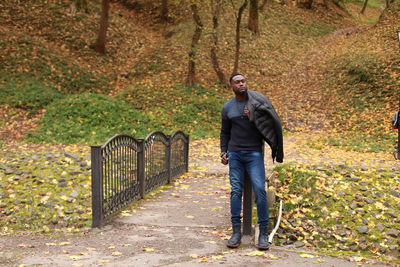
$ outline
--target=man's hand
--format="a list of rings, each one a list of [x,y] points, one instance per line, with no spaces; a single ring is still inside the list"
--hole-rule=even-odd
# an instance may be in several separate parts
[[[221,162],[223,165],[227,165],[228,163],[228,158],[227,153],[223,153],[222,155],[221,153]]]
[[[248,108],[246,107],[244,107],[244,113],[248,118],[249,120],[250,118],[250,112]]]

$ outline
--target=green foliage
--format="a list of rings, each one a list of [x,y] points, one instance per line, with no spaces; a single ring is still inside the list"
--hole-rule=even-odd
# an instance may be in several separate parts
[[[125,89],[118,97],[125,100],[136,108],[145,110],[154,121],[153,125],[155,129],[170,132],[170,131],[181,130],[192,135],[194,137],[202,137],[217,136],[220,128],[220,112],[225,99],[221,98],[213,91],[200,86],[189,87],[181,86],[153,88],[146,86]]]
[[[87,93],[79,95],[72,95],[60,100],[55,101],[47,107],[47,111],[44,116],[40,121],[40,126],[35,130],[28,134],[27,139],[34,142],[47,143],[68,143],[97,144],[102,143],[114,135],[118,133],[130,134],[136,137],[143,137],[151,130],[149,118],[139,111],[124,102],[103,95],[91,93]]]
[[[90,228],[91,218],[90,161],[86,160],[87,155],[76,154],[78,151],[69,150],[69,154],[74,152],[76,158],[69,157],[59,151],[48,149],[44,152],[33,152],[29,150],[0,152],[0,164],[9,168],[15,168],[24,172],[19,175],[14,172],[6,173],[4,169],[0,169],[0,182],[2,189],[9,188],[1,191],[0,206],[0,229],[10,231],[49,232],[54,229],[66,231],[78,231],[82,228]]]
[[[368,152],[389,151],[393,151],[393,146],[395,143],[395,135],[389,135],[383,134],[372,137],[363,136],[363,133],[356,133],[351,136],[345,138],[338,136],[330,136],[325,139],[325,142],[329,145],[334,146],[341,147],[347,150],[357,151],[362,152]]]
[[[2,72],[0,75],[1,84],[0,82],[0,103],[5,103],[12,107],[26,109],[31,115],[33,114],[53,101],[59,99],[64,96],[53,88],[46,86],[41,82],[31,77],[21,77],[20,81],[10,79],[10,76],[8,72]]]
[[[386,169],[381,168],[377,169],[373,168],[367,169],[354,166],[340,165],[303,165],[281,164],[273,169],[278,176],[277,182],[278,186],[277,193],[284,203],[284,211],[282,225],[284,235],[310,244],[322,250],[351,251],[347,253],[356,254],[361,253],[367,257],[380,257],[385,260],[394,260],[389,257],[390,252],[389,246],[397,244],[397,240],[386,233],[391,229],[398,229],[399,223],[397,216],[398,193],[399,187],[395,181],[400,177],[399,171],[394,171],[390,168]],[[366,232],[361,232],[360,227],[366,227]]]
[[[380,8],[384,6],[386,4],[382,1],[378,0],[368,0],[367,8]],[[344,3],[351,3],[361,6],[359,7],[363,6],[363,5],[365,1],[363,0],[343,0]]]

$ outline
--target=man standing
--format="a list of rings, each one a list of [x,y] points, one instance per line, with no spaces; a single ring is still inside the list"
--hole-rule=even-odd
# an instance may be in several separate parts
[[[226,102],[222,109],[222,121],[220,137],[221,155],[221,162],[225,165],[229,164],[229,172],[231,188],[230,206],[231,212],[231,220],[233,231],[231,238],[227,241],[227,246],[231,248],[235,248],[239,246],[241,241],[241,222],[242,200],[245,173],[249,174],[257,206],[258,221],[259,227],[259,235],[257,247],[262,250],[268,250],[269,246],[267,229],[269,216],[266,192],[265,187],[265,171],[263,154],[262,149],[264,140],[268,143],[272,151],[272,159],[282,163],[283,159],[282,127],[279,118],[274,109],[270,101],[265,96],[260,93],[247,89],[246,81],[244,76],[240,74],[235,74],[230,77],[230,86],[236,96]]]

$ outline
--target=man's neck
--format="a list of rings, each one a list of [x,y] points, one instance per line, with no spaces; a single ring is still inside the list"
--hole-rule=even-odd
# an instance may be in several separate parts
[[[245,95],[237,95],[235,94],[236,99],[240,101],[243,101],[247,99],[247,93],[243,94]]]

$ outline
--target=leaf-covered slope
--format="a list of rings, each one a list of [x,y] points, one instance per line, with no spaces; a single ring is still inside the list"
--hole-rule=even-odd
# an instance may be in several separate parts
[[[378,149],[391,150],[395,143],[395,135],[390,125],[390,121],[395,111],[399,108],[400,100],[400,57],[398,52],[399,44],[395,31],[400,28],[399,12],[400,4],[397,0],[384,12],[379,23],[358,34],[338,39],[338,45],[334,53],[330,54],[327,61],[327,75],[326,90],[332,89],[330,97],[333,116],[333,125],[342,137],[330,137],[331,144],[344,145],[357,150],[373,150]]]

